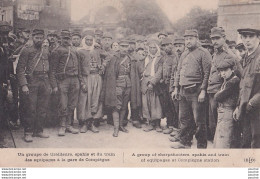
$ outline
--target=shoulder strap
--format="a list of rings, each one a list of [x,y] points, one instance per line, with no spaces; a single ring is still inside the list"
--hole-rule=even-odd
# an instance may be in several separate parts
[[[125,58],[120,62],[120,66],[121,65],[126,61],[128,57],[126,55]]]
[[[31,75],[33,73],[38,64],[41,59],[43,52],[43,50],[41,50],[41,52],[32,70]],[[33,60],[37,57],[38,53],[36,53],[35,58],[34,56]]]
[[[71,48],[69,47],[68,57],[67,57],[66,61],[63,72],[65,73],[66,69],[70,56],[71,52]]]

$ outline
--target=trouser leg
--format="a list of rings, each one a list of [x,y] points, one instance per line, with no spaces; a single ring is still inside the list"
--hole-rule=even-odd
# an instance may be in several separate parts
[[[194,96],[191,98],[192,102],[192,108],[193,114],[197,129],[196,130],[196,134],[195,134],[197,141],[197,148],[207,148],[207,132],[206,119],[205,114],[206,116],[206,109],[205,102],[198,102],[198,96]]]
[[[78,103],[79,89],[79,82],[78,78],[74,77],[70,79],[70,82],[68,96],[68,121],[69,119],[68,124],[71,125],[72,125],[72,120],[74,120],[74,112]]]
[[[180,132],[179,136],[181,143],[183,143],[185,145],[191,145],[190,132],[190,125],[192,118],[193,120],[192,114],[191,105],[184,96],[183,96],[181,100],[179,102],[179,106],[180,124]]]
[[[25,133],[33,133],[36,128],[37,114],[37,110],[38,92],[39,87],[38,85],[38,81],[37,84],[32,84],[28,85],[29,90],[29,94],[25,96],[27,97],[25,101],[24,100],[25,104],[26,107],[24,113],[25,111],[24,117],[25,121],[24,119],[25,129]]]
[[[214,95],[216,94],[209,94],[209,115],[208,113],[209,117],[209,127],[210,139],[213,140],[215,133],[217,122],[218,117],[217,110],[217,103],[215,99],[214,100]]]
[[[12,108],[10,112],[10,120],[15,123],[17,123],[17,121],[19,118],[19,114],[18,99],[18,82],[16,78],[15,77],[11,77],[10,80],[11,87],[13,96],[13,101]]]
[[[40,87],[38,95],[37,112],[36,130],[37,133],[42,132],[43,132],[43,129],[44,125],[47,115],[47,110],[49,102],[50,92],[50,88],[49,80],[48,82],[47,79],[44,81],[43,81],[41,86]]]
[[[242,119],[242,121],[240,123],[240,127],[242,135],[241,143],[241,147],[244,148],[251,148],[251,142],[252,138],[251,129],[250,120],[246,119]]]
[[[250,121],[251,129],[252,139],[251,144],[251,148],[260,148],[260,122],[259,118],[260,114],[260,111],[254,111],[250,113],[244,118],[251,120]]]

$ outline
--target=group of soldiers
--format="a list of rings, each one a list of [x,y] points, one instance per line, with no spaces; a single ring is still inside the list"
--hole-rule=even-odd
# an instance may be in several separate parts
[[[148,132],[155,130],[159,133],[170,134],[171,148],[190,148],[194,135],[197,140],[197,148],[207,148],[208,140],[213,141],[215,148],[260,148],[260,121],[259,117],[260,93],[260,53],[259,40],[260,30],[254,29],[237,29],[243,43],[235,45],[231,42],[227,41],[224,29],[220,27],[213,27],[210,34],[210,41],[200,41],[197,30],[186,30],[183,36],[173,36],[165,32],[161,32],[155,37],[135,35],[120,39],[114,39],[111,33],[98,30],[62,30],[59,35],[56,31],[49,30],[46,37],[44,29],[35,29],[31,32],[25,29],[21,30],[16,36],[10,32],[11,28],[1,29],[1,78],[0,107],[1,117],[4,116],[4,93],[5,83],[11,90],[13,107],[9,112],[11,120],[9,121],[12,127],[18,127],[18,118],[24,128],[24,142],[32,142],[34,137],[49,138],[48,134],[43,130],[46,122],[53,124],[58,121],[59,128],[58,135],[64,136],[68,133],[76,134],[85,133],[89,130],[97,134],[100,123],[105,121],[114,127],[113,137],[118,137],[119,131],[127,133],[127,118],[130,112],[133,126]],[[162,127],[160,121],[166,117],[166,126]],[[75,116],[78,121],[79,127],[75,127]],[[5,22],[0,27],[10,27]],[[6,45],[3,39],[8,39]],[[13,64],[17,63],[17,67]]]

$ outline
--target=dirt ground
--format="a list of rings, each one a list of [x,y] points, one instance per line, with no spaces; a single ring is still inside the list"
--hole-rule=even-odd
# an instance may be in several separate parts
[[[95,134],[88,130],[87,133],[81,134],[76,134],[66,133],[66,136],[62,137],[58,137],[58,127],[54,128],[44,128],[45,133],[49,134],[50,138],[46,139],[36,138],[32,138],[35,140],[31,143],[24,142],[23,137],[23,129],[21,128],[18,130],[13,130],[12,133],[14,137],[17,148],[141,148],[170,148],[171,143],[168,138],[171,136],[162,133],[158,133],[155,131],[148,132],[144,132],[143,129],[138,129],[132,126],[133,125],[129,122],[126,128],[129,130],[129,133],[125,133],[119,132],[119,136],[116,138],[112,136],[113,132],[113,126],[106,124],[106,122],[102,122],[99,128],[100,132]],[[5,131],[5,141],[10,148],[14,147],[11,136],[9,131]],[[192,148],[196,149],[196,139],[193,140]],[[212,143],[208,141],[208,148],[212,148]],[[161,123],[163,127],[166,122],[164,118]]]

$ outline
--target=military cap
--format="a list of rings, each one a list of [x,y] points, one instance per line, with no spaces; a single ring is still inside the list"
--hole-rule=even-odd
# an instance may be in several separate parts
[[[88,35],[93,37],[94,35],[94,31],[92,30],[87,30],[83,31],[82,35],[85,36],[87,36]]]
[[[129,45],[129,41],[125,39],[121,39],[118,44],[121,45]]]
[[[8,22],[4,21],[0,21],[0,31],[3,32],[8,32],[12,30],[12,27]]]
[[[81,34],[80,29],[74,29],[71,34],[71,36],[79,36],[81,38],[82,37]]]
[[[138,47],[136,50],[136,52],[141,51],[139,50],[144,50],[144,48],[142,47]]]
[[[228,41],[227,44],[229,47],[235,47],[236,46],[236,42],[234,41]]]
[[[108,32],[105,32],[103,35],[103,39],[106,38],[108,38],[113,39],[112,34]]]
[[[220,70],[229,68],[233,68],[235,66],[235,62],[231,59],[225,59],[221,60],[217,66],[217,70]]]
[[[168,35],[168,33],[163,31],[161,31],[160,33],[159,31],[158,37],[161,35],[163,35],[167,37]]]
[[[209,47],[207,46],[212,47],[213,47],[213,45],[209,40],[205,39],[206,40],[202,40],[200,41],[202,46],[205,47]]]
[[[225,30],[221,27],[213,27],[211,30],[210,38],[217,37],[224,37],[225,35]]]
[[[155,44],[159,46],[160,42],[158,40],[154,39],[150,38],[152,39],[148,39],[148,45]]]
[[[174,40],[173,44],[185,44],[185,41],[183,37],[176,37]]]
[[[44,35],[44,30],[42,29],[33,29],[32,33],[33,37],[35,35]]]
[[[23,32],[30,33],[31,32],[30,29],[25,28],[21,31]]]
[[[61,33],[61,37],[64,38],[71,38],[71,34],[69,30],[62,30]]]
[[[17,36],[11,32],[9,32],[8,37],[10,41],[14,42],[17,38]]]
[[[161,45],[173,44],[172,40],[169,38],[164,38],[161,43]]]
[[[196,29],[192,29],[190,30],[185,30],[185,32],[184,37],[189,36],[190,36],[198,37],[198,31]]]
[[[256,29],[246,28],[240,28],[242,29],[237,29],[238,33],[242,35],[243,34],[255,34],[259,35],[260,34],[260,30]]]
[[[103,31],[98,29],[95,30],[95,35],[98,35],[103,36]]]
[[[50,35],[58,36],[58,34],[56,30],[48,30],[47,35],[47,36]]]
[[[238,43],[235,48],[238,49],[245,49],[245,47],[243,43]]]

